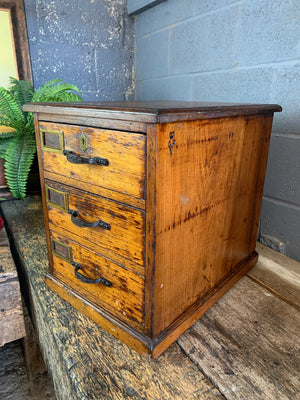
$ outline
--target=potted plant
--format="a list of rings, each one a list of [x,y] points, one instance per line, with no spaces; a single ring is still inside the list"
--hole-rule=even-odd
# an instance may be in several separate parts
[[[32,113],[23,111],[22,107],[25,103],[32,102],[63,102],[82,101],[81,96],[73,92],[81,93],[76,86],[66,83],[59,79],[52,80],[43,85],[34,92],[31,82],[10,78],[10,87],[6,89],[0,86],[0,159],[4,159],[4,172],[7,183],[12,195],[16,198],[25,198],[28,177],[36,152],[34,121]]]

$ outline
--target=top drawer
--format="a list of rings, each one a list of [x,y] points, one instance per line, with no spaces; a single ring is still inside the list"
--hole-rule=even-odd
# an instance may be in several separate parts
[[[145,136],[141,134],[126,132],[105,130],[85,127],[53,123],[39,122],[42,153],[43,170],[54,173],[57,181],[66,183],[66,179],[72,180],[69,184],[82,189],[89,190],[89,185],[93,186],[93,193],[101,194],[100,187],[129,195],[139,199],[144,199],[145,193]]]

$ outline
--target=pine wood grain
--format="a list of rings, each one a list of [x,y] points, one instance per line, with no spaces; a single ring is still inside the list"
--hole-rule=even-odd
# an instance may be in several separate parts
[[[155,258],[153,335],[157,335],[200,298],[214,287],[244,259],[255,250],[255,245],[271,129],[272,115],[251,116],[200,121],[163,124],[159,125],[157,152],[157,171],[155,233],[156,237]]]
[[[145,199],[138,199],[132,196],[122,193],[111,190],[107,188],[100,187],[96,185],[90,184],[88,187],[88,191],[93,194],[99,195],[103,197],[129,205],[140,209],[145,211]],[[73,183],[73,179],[62,175],[59,178],[59,182],[67,186],[72,187]],[[44,178],[48,180],[54,181],[57,179],[57,175],[55,173],[48,171],[44,171]],[[82,189],[86,190],[87,189],[84,184]]]
[[[51,182],[47,181],[45,183],[50,187],[59,189],[68,196],[68,205],[69,209],[78,211],[80,219],[90,223],[101,220],[111,225],[109,230],[98,227],[84,228],[76,226],[71,220],[71,216],[67,211],[63,211],[53,205],[48,204],[48,213],[49,223],[52,230],[56,230],[56,227],[63,227],[66,236],[71,239],[76,237],[79,243],[82,237],[88,241],[106,248],[138,264],[143,265],[144,261],[145,216],[143,212],[134,208],[108,200],[104,198],[96,196]]]
[[[145,133],[147,130],[147,124],[143,122],[131,121],[119,119],[119,120],[115,119],[107,118],[107,115],[101,115],[101,117],[90,117],[86,116],[82,117],[75,113],[71,113],[71,115],[61,115],[60,120],[61,123],[75,124],[82,125],[87,125],[92,127],[96,127],[110,129],[116,129],[121,131],[138,132]],[[39,119],[42,121],[53,122],[57,122],[57,115],[53,115],[52,113],[39,113]]]
[[[52,231],[50,236],[71,248],[73,260],[82,266],[80,273],[91,279],[96,279],[102,276],[110,282],[112,286],[108,287],[102,284],[90,284],[84,283],[77,279],[74,273],[74,267],[68,262],[54,255],[53,256],[53,275],[70,288],[97,305],[107,310],[115,313],[121,320],[129,321],[134,321],[139,324],[143,324],[144,316],[144,278],[130,271],[126,270],[117,264],[86,248],[73,241],[64,238]],[[136,324],[132,324],[139,329],[142,329]]]
[[[46,123],[40,121],[39,129],[49,131],[63,131],[64,149],[72,151],[78,155],[91,158],[94,157],[99,157],[109,160],[109,166],[81,164],[74,164],[69,162],[63,154],[50,151],[44,151],[42,155],[43,167],[46,171],[54,172],[56,175],[56,181],[60,182],[60,176],[68,178],[72,180],[72,186],[84,189],[90,184],[127,194],[140,199],[144,199],[145,181],[145,136],[141,134],[137,134],[128,132],[112,131],[70,125]],[[87,147],[86,151],[82,151],[80,147],[80,138],[83,132],[87,139]]]
[[[245,277],[226,295],[183,335],[179,338],[178,343],[186,353],[215,384],[228,400],[239,400],[243,399],[260,400],[292,400],[298,397],[300,390],[299,372],[300,362],[300,342],[299,338],[300,324],[300,313],[280,299]]]

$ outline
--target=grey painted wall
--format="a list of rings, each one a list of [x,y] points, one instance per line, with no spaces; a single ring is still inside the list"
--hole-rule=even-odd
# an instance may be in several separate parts
[[[282,104],[283,112],[275,115],[263,201],[260,230],[263,238],[295,259],[300,260],[300,22],[300,0],[168,0],[136,16],[136,56],[135,63],[136,85],[136,99],[149,100],[159,99],[213,101],[274,103]]]
[[[134,93],[133,73],[134,51],[134,28],[133,19],[127,15],[126,0],[24,0],[30,48],[34,85],[37,87],[49,80],[56,78],[60,78],[76,85],[82,90],[84,100],[132,100]]]

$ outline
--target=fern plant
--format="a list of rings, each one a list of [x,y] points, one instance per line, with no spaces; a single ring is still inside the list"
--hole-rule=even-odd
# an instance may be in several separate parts
[[[22,107],[25,103],[34,102],[63,102],[82,101],[79,90],[76,86],[66,83],[59,79],[52,80],[43,85],[35,91],[30,82],[19,80],[14,78],[10,78],[10,87],[7,89],[0,87],[0,125],[2,128],[0,134],[0,158],[4,158],[5,175],[9,189],[15,198],[25,198],[26,194],[26,189],[29,172],[36,152],[36,148],[34,122],[32,113],[23,111]],[[80,94],[75,94],[74,91]]]

